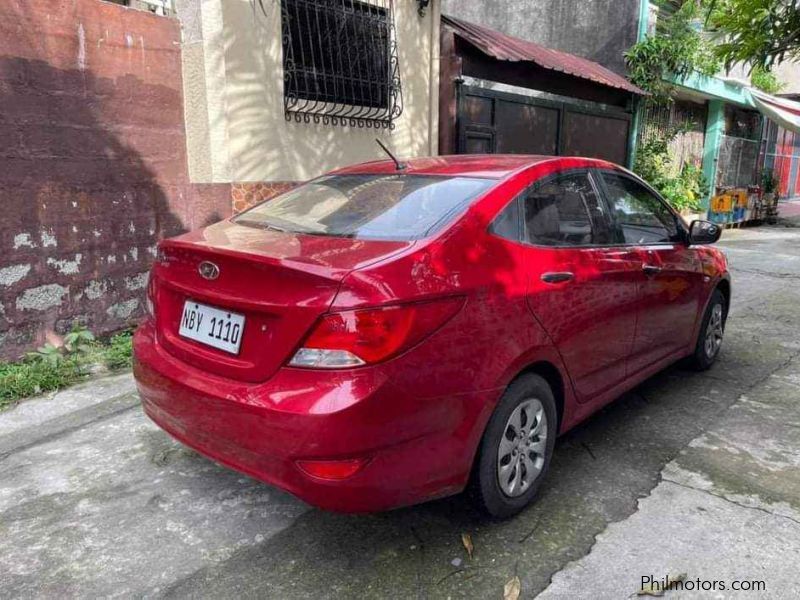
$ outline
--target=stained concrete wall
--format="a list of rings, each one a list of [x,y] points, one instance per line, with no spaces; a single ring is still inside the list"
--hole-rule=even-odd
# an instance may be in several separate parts
[[[177,7],[188,45],[182,64],[185,77],[186,122],[192,181],[227,182],[294,182],[308,179],[331,169],[358,162],[384,157],[374,140],[378,136],[399,156],[423,156],[437,153],[438,135],[438,86],[439,0],[433,0],[421,18],[415,0],[394,0],[398,52],[404,107],[393,131],[308,123],[287,122],[284,116],[280,2],[263,2],[264,10],[254,7],[254,0],[178,0]]]
[[[555,49],[571,53],[595,61],[618,73],[625,73],[623,53],[637,41],[639,0],[509,0],[497,1],[475,0],[443,0],[441,12]]]
[[[183,114],[180,33],[178,21],[95,0],[0,0],[0,260],[0,358],[12,358],[46,340],[55,341],[76,319],[100,334],[136,321],[142,312],[143,287],[158,239],[217,220],[230,212],[230,186],[192,185],[188,177]]]

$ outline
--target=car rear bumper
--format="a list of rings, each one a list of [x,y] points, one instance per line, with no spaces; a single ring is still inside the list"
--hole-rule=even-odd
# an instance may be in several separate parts
[[[157,344],[151,323],[144,323],[134,336],[134,372],[146,415],[173,437],[217,462],[281,488],[318,507],[345,512],[366,512],[383,510],[458,493],[466,483],[479,432],[484,399],[479,393],[438,399],[422,398],[393,381],[380,367],[331,372],[283,368],[263,384],[240,383],[209,374],[176,359]],[[297,460],[342,460],[355,458],[368,460],[357,473],[343,480],[325,480],[307,474],[297,466]]]

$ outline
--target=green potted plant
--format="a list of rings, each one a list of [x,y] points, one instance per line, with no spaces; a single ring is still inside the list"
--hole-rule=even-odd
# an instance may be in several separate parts
[[[778,189],[780,181],[773,169],[765,169],[762,173],[761,181],[762,187],[762,204],[763,216],[768,223],[774,223],[777,216]]]
[[[779,180],[772,169],[765,169],[762,173],[762,184],[763,198],[766,203],[771,203],[776,199]]]

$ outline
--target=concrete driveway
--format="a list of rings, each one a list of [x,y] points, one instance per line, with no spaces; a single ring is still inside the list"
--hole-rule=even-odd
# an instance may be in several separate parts
[[[318,511],[277,490],[214,464],[171,440],[141,414],[129,375],[103,379],[45,398],[29,401],[0,415],[0,597],[173,596],[296,598],[503,597],[503,585],[516,575],[521,579],[522,597],[619,598],[636,594],[642,574],[685,574],[688,579],[764,579],[769,597],[793,596],[797,584],[791,580],[800,557],[800,229],[773,227],[727,232],[722,243],[732,261],[734,300],[720,363],[705,375],[671,368],[626,395],[559,441],[550,475],[538,502],[513,520],[497,523],[481,518],[462,497],[372,516],[344,516]],[[476,549],[471,560],[462,546],[461,533],[470,533]]]

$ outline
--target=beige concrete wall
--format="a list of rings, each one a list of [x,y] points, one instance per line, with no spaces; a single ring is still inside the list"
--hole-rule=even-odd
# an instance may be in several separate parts
[[[800,94],[800,64],[791,61],[787,61],[782,63],[775,68],[775,74],[778,79],[784,86],[778,94]]]
[[[439,1],[434,0],[423,17],[418,16],[416,0],[395,0],[395,17],[404,108],[393,131],[286,121],[284,117],[280,4],[278,0],[265,2],[266,14],[253,6],[253,0],[183,0],[183,4],[199,8],[204,52],[191,51],[184,54],[187,140],[193,179],[216,182],[239,181],[296,181],[310,178],[337,167],[383,157],[374,139],[377,135],[399,156],[423,156],[437,153]]]
[[[777,95],[796,94],[800,94],[800,64],[792,61],[786,61],[776,66],[773,70],[774,75],[783,86]],[[726,73],[726,77],[748,83],[750,82],[750,73],[751,67],[748,65],[738,64],[733,66]]]

